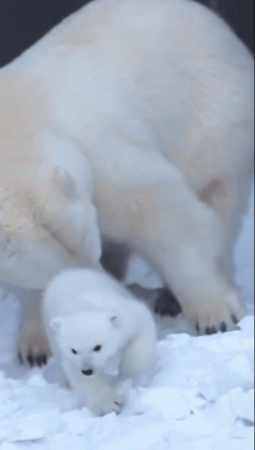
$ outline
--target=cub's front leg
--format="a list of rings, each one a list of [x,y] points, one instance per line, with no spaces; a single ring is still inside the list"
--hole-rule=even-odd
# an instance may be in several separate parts
[[[69,362],[64,362],[63,365],[64,371],[70,385],[79,395],[89,409],[96,415],[104,415],[113,411],[119,414],[123,403],[123,397],[122,393],[118,393],[116,388],[110,385],[99,373],[93,376],[84,375],[79,371],[71,366]]]
[[[98,374],[94,379],[89,379],[85,381],[84,386],[82,390],[85,394],[86,402],[87,406],[97,415],[104,415],[109,413],[113,411],[119,413],[123,404],[123,400],[114,387],[110,386],[103,378],[103,377]],[[78,392],[81,392],[80,388]]]

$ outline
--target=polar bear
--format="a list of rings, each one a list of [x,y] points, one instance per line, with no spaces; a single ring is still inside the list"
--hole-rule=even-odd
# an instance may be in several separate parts
[[[45,325],[53,353],[58,357],[71,387],[75,389],[90,408],[97,413],[105,413],[119,410],[122,399],[123,382],[128,385],[130,380],[138,382],[139,376],[149,370],[154,360],[156,341],[156,334],[154,321],[151,313],[144,303],[137,299],[122,285],[114,278],[102,271],[87,269],[69,269],[62,272],[51,281],[44,294],[43,307],[43,313]]]
[[[244,313],[242,298],[234,278],[233,251],[251,187],[253,168],[253,73],[253,57],[224,21],[206,7],[189,0],[97,0],[88,4],[59,24],[26,52],[0,71],[0,278],[17,287],[23,300],[25,313],[18,344],[20,359],[31,363],[44,361],[48,351],[39,315],[40,298],[49,280],[62,269],[70,267],[99,267],[102,245],[106,241],[125,245],[148,260],[177,298],[185,315],[202,332],[224,331],[232,319],[235,323]]]

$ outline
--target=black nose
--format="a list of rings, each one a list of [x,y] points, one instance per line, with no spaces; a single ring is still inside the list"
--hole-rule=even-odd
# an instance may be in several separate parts
[[[85,376],[89,376],[93,374],[93,370],[91,369],[87,369],[89,370],[82,370],[82,374],[87,375]]]

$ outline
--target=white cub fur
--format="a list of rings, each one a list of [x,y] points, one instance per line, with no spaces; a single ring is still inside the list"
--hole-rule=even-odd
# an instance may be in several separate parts
[[[139,253],[150,262],[181,304],[183,313],[203,332],[224,331],[231,318],[235,323],[244,313],[242,297],[235,283],[233,252],[250,191],[253,173],[254,119],[254,66],[253,57],[224,21],[206,7],[190,0],[94,0],[67,18],[22,55],[0,71],[0,276],[5,282],[21,288],[25,306],[25,317],[22,327],[27,330],[27,317],[34,322],[30,333],[22,332],[19,345],[20,359],[36,360],[48,351],[43,338],[36,340],[34,330],[38,325],[38,307],[32,307],[51,278],[63,269],[80,266],[98,268],[103,240],[122,244]]]
[[[152,365],[155,351],[156,335],[154,321],[151,313],[144,303],[135,299],[133,295],[116,280],[104,272],[88,269],[71,269],[62,272],[51,281],[44,295],[43,308],[45,325],[53,353],[58,357],[71,387],[75,389],[94,412],[104,414],[113,410],[119,411],[123,397],[125,383],[127,387],[131,381],[138,380],[140,375],[144,374]]]

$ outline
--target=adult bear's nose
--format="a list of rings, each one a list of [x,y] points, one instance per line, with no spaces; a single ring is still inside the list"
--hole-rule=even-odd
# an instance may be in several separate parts
[[[93,370],[92,369],[88,369],[86,370],[82,370],[82,374],[87,375],[85,376],[89,376],[93,374]]]

